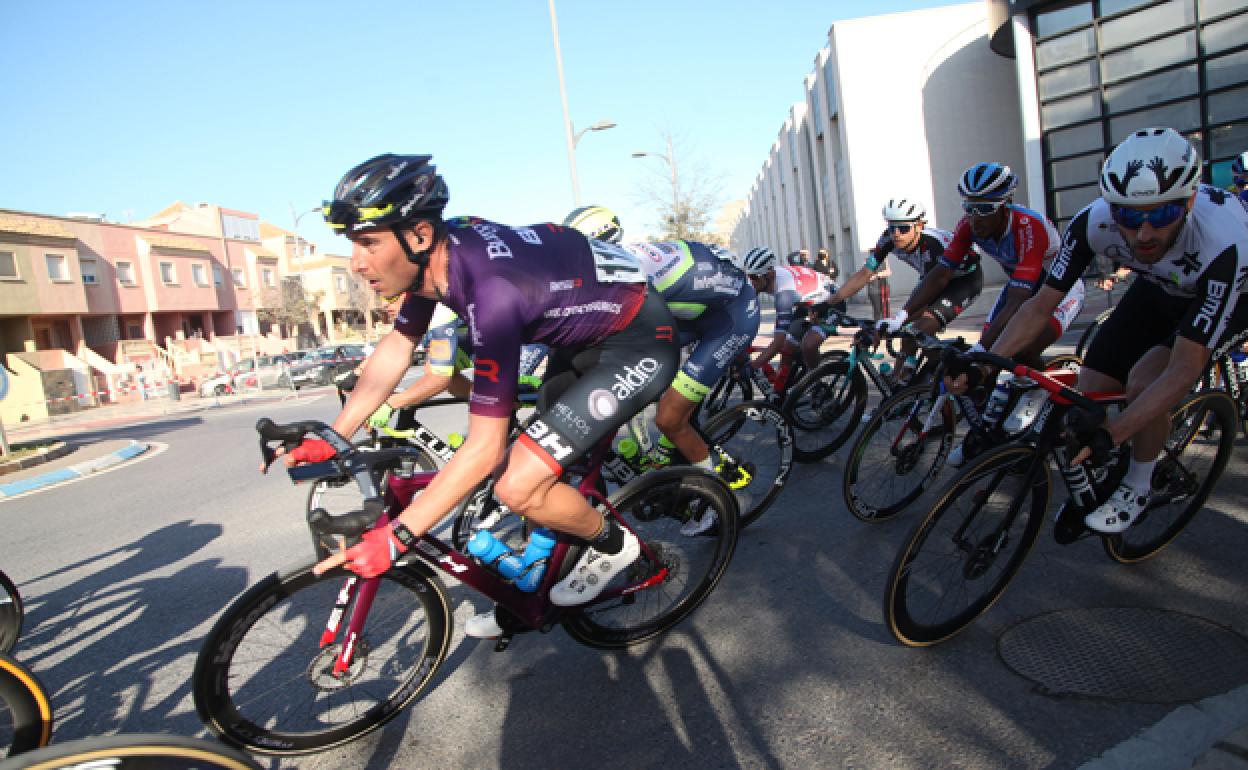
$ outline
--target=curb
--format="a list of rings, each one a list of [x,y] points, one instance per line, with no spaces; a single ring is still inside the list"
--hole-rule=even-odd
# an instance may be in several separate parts
[[[57,441],[41,449],[35,454],[24,457],[19,460],[14,460],[0,463],[0,476],[30,468],[67,455],[72,450],[68,443],[61,441]]]
[[[26,493],[38,489],[89,475],[117,465],[148,451],[149,444],[132,440],[129,445],[106,455],[66,468],[21,481],[0,485],[0,499]]]

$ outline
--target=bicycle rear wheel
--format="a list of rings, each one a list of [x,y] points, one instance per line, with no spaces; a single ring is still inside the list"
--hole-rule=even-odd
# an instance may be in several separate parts
[[[4,770],[80,770],[94,768],[117,770],[262,770],[262,766],[243,753],[207,740],[160,734],[122,734],[110,736],[86,738],[35,750],[3,764]]]
[[[702,429],[708,444],[720,447],[749,474],[750,480],[746,486],[733,491],[740,509],[739,526],[744,528],[760,517],[771,505],[783,489],[791,472],[793,457],[793,442],[792,429],[777,409],[762,400],[737,405],[719,414]]]
[[[700,469],[682,467],[651,471],[611,496],[620,521],[635,533],[644,545],[641,557],[609,585],[604,598],[563,619],[564,627],[572,637],[589,646],[611,649],[639,644],[657,636],[683,620],[706,599],[724,574],[736,545],[738,508],[734,495],[721,480]],[[681,527],[693,515],[703,516],[713,513],[718,517],[717,525],[697,536],[681,535]]]
[[[45,689],[32,671],[6,653],[0,653],[0,758],[9,757],[47,745],[51,739],[54,718],[52,708]]]
[[[754,398],[754,390],[753,383],[746,377],[742,376],[735,367],[724,374],[712,387],[710,391],[701,403],[697,412],[698,419],[705,422],[734,405],[749,401]]]
[[[1239,427],[1237,410],[1233,400],[1222,391],[1203,391],[1186,398],[1172,414],[1170,435],[1153,473],[1150,501],[1144,513],[1131,527],[1121,534],[1105,537],[1103,541],[1107,554],[1116,561],[1130,563],[1142,561],[1156,554],[1176,538],[1203,506],[1230,459]]]
[[[24,619],[24,609],[20,595],[16,586],[4,573],[0,571],[0,652],[7,652],[11,651],[20,635]]]
[[[867,398],[867,383],[862,373],[856,366],[851,372],[848,358],[838,358],[822,364],[803,378],[792,390],[785,400],[782,411],[794,428],[794,457],[800,462],[812,462],[826,457],[845,443],[859,426]]]
[[[960,632],[996,602],[1015,575],[1039,534],[1048,505],[1049,487],[1047,464],[1042,464],[1035,480],[1028,485],[1033,463],[1045,463],[1033,445],[1009,444],[992,450],[975,459],[955,477],[926,518],[915,529],[895,558],[884,600],[884,615],[896,639],[909,646],[927,646],[941,642]]]
[[[926,436],[920,435],[936,401],[931,385],[916,385],[902,389],[881,403],[852,446],[842,479],[843,495],[851,513],[861,521],[876,522],[892,518],[920,497],[940,472],[951,449],[955,432],[955,417],[949,402],[944,405]]]
[[[1075,351],[1075,355],[1081,359],[1085,357],[1090,347],[1093,340],[1106,320],[1113,313],[1113,307],[1101,312],[1093,322],[1084,331],[1081,335],[1076,345]]]
[[[392,719],[426,687],[444,658],[450,639],[450,615],[446,596],[439,582],[416,563],[383,574],[348,671],[337,677],[330,672],[347,635],[345,626],[360,592],[354,591],[340,631],[329,645],[321,642],[337,598],[349,579],[364,583],[340,568],[316,577],[308,564],[281,574],[272,574],[236,599],[212,628],[197,658],[191,684],[197,712],[206,725],[226,743],[262,754],[292,755],[316,752],[359,738]]]

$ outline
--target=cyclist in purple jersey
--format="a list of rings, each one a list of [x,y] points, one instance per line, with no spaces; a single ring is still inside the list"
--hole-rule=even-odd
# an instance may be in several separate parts
[[[382,295],[410,292],[394,328],[381,342],[333,428],[350,438],[398,384],[439,299],[467,320],[476,355],[468,440],[430,485],[388,527],[367,532],[359,544],[318,564],[318,571],[342,564],[368,578],[382,573],[488,475],[502,467],[495,491],[501,502],[532,521],[585,540],[590,546],[573,570],[550,590],[551,603],[567,606],[590,601],[641,552],[636,537],[596,511],[575,489],[558,481],[563,467],[615,430],[661,392],[674,376],[679,359],[672,318],[662,300],[649,292],[638,260],[617,247],[590,241],[576,231],[550,224],[513,228],[480,219],[443,220],[442,212],[449,195],[429,156],[382,155],[346,172],[324,212],[329,225],[352,240],[352,268]],[[554,354],[550,364],[568,385],[561,394],[552,393],[519,441],[508,450],[509,421],[515,394],[521,344],[536,341],[556,347],[565,361],[575,353],[582,377],[564,377]],[[311,439],[292,452],[289,462],[326,460],[326,448]],[[475,637],[502,633],[491,612],[473,619],[467,631]]]

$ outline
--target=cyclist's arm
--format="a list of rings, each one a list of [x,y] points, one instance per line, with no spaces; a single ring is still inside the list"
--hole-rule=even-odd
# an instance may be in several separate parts
[[[787,338],[787,330],[780,330],[775,333],[767,347],[758,353],[751,362],[751,366],[758,369],[768,362],[784,349]]]
[[[435,374],[432,367],[426,362],[423,375],[415,382],[404,390],[390,396],[386,401],[393,409],[398,409],[418,405],[442,392],[450,387],[452,380],[452,376]]]
[[[917,312],[932,305],[941,295],[955,274],[954,269],[944,264],[942,259],[942,263],[933,266],[927,273],[908,299],[904,307],[908,316],[912,316]]]
[[[350,439],[365,421],[393,392],[410,366],[415,340],[398,330],[386,334],[370,357],[371,363],[361,373],[357,384],[332,427],[345,438]]]
[[[834,305],[847,300],[857,294],[870,281],[873,276],[882,272],[873,271],[871,267],[873,256],[868,256],[868,263],[861,268],[848,278],[843,286],[838,289],[828,301],[828,304]]]

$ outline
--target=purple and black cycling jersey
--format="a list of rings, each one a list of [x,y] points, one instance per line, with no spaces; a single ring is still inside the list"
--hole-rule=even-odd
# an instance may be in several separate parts
[[[635,257],[617,246],[587,239],[575,230],[547,223],[514,227],[475,218],[448,219],[449,276],[447,292],[441,301],[467,321],[476,359],[470,410],[473,414],[502,417],[510,415],[515,399],[521,347],[525,343],[543,343],[553,348],[580,349],[594,345],[627,326],[637,312],[646,294],[646,274]],[[437,301],[409,294],[396,320],[395,330],[418,340],[426,330]]]

